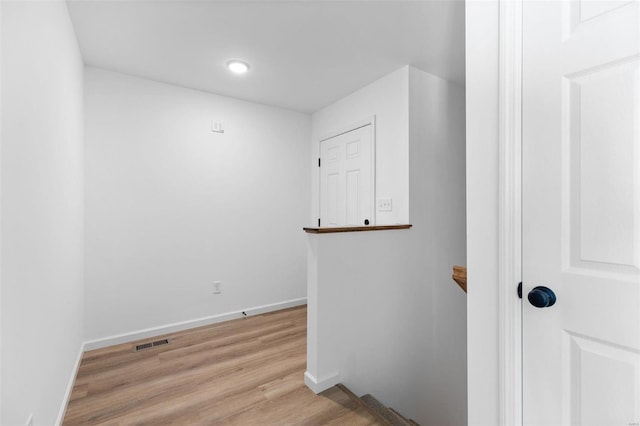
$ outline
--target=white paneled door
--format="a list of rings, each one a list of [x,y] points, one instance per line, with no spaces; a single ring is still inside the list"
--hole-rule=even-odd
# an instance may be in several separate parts
[[[320,225],[324,227],[373,225],[375,223],[373,202],[374,198],[373,157],[373,143],[372,124],[368,124],[358,128],[321,141],[320,148]]]
[[[523,6],[523,410],[524,425],[640,425],[640,29],[640,4],[636,1],[584,1],[524,1]]]

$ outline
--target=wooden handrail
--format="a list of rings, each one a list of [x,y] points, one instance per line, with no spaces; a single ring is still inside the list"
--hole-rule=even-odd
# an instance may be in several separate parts
[[[453,273],[452,278],[460,287],[467,294],[467,268],[463,266],[453,266]]]

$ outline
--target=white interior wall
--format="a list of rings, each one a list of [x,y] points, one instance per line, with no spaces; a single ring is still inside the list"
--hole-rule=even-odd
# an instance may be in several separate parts
[[[3,396],[2,388],[3,379],[2,372],[2,340],[3,329],[2,316],[2,257],[2,240],[1,236],[2,222],[2,175],[1,171],[2,157],[2,125],[3,121],[2,106],[2,47],[1,45],[2,41],[2,30],[3,32],[2,17],[2,2],[0,2],[0,424],[2,421],[3,412],[2,405]]]
[[[344,98],[312,114],[312,149],[311,154],[312,172],[311,191],[312,197],[311,224],[316,224],[319,216],[319,175],[317,166],[320,140],[333,132],[342,130],[375,115],[376,123],[375,149],[376,153],[376,198],[392,198],[393,212],[376,212],[376,221],[377,225],[405,223],[409,223],[408,150],[408,89],[409,67],[404,67],[372,83]]]
[[[91,340],[305,297],[306,261],[303,229],[309,216],[308,195],[310,183],[310,115],[232,99],[87,67],[86,75],[86,337]],[[226,133],[220,134],[210,132],[212,119],[223,119]],[[212,295],[213,280],[222,280],[222,294]]]
[[[467,301],[468,347],[468,393],[469,425],[500,425],[499,409],[498,336],[498,223],[498,105],[499,47],[499,1],[466,2],[466,101],[467,157],[473,161],[467,162],[467,263],[469,284]]]
[[[1,18],[2,90],[1,96],[2,130],[1,188],[2,202],[1,218],[2,344],[2,425],[22,425],[33,412],[33,425],[50,425],[56,423],[80,351],[83,334],[83,166],[83,65],[65,2],[19,2],[3,1]]]
[[[410,140],[409,159],[410,181],[410,213],[414,231],[424,241],[426,251],[420,251],[421,280],[432,288],[426,309],[429,314],[430,361],[425,372],[414,376],[416,391],[430,396],[426,399],[413,401],[413,406],[406,409],[419,413],[424,425],[467,425],[466,324],[466,296],[451,278],[453,265],[466,265],[465,156],[465,96],[463,87],[446,81],[414,68],[410,68]],[[418,356],[414,361],[417,370],[421,367]]]
[[[399,151],[407,153],[410,166],[405,184],[410,193],[410,214],[413,227],[409,230],[309,235],[309,278],[308,373],[319,382],[337,373],[341,381],[358,394],[368,393],[424,425],[466,424],[466,316],[465,295],[451,279],[451,267],[455,264],[465,265],[464,112],[464,89],[416,69],[406,68],[404,89],[408,116],[397,133],[409,136],[395,139]],[[345,119],[354,120],[349,114]]]

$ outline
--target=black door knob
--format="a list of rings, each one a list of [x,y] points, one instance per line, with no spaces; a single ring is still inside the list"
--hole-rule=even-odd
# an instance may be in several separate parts
[[[528,299],[530,303],[534,306],[538,308],[542,308],[549,307],[554,305],[556,301],[556,296],[554,292],[550,289],[544,286],[537,286],[531,290],[528,294]]]

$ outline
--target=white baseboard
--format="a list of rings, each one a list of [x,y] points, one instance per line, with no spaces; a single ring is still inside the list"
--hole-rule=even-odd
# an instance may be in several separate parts
[[[307,298],[301,298],[292,300],[235,311],[171,324],[120,334],[98,339],[91,340],[84,343],[84,350],[86,351],[98,349],[114,345],[145,339],[198,327],[235,319],[242,318],[242,312],[244,312],[249,316],[255,315],[307,304]]]
[[[340,377],[338,373],[333,374],[320,380],[315,378],[312,374],[306,371],[304,375],[304,381],[307,387],[308,387],[316,394],[317,394],[336,385],[340,383]]]
[[[82,343],[75,363],[71,373],[59,412],[56,422],[56,426],[62,425],[68,404],[73,388],[77,374],[85,349],[85,345],[86,344]]]

